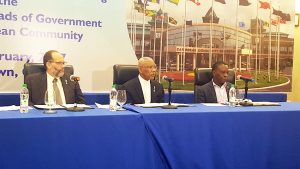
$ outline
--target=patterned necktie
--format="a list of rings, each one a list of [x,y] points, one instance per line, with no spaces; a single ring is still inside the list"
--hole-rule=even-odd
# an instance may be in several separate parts
[[[55,93],[56,99],[56,104],[58,105],[62,105],[62,101],[59,89],[57,84],[57,80],[59,79],[55,78],[54,77],[53,84],[53,89]]]

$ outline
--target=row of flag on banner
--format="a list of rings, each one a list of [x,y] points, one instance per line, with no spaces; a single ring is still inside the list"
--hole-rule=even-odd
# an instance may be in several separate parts
[[[163,19],[164,17],[162,13],[161,12],[158,16],[158,11],[154,10],[146,9],[143,8],[150,5],[147,2],[160,4],[160,0],[139,0],[136,2],[135,0],[134,5],[136,10],[141,13],[145,13],[146,16],[151,17],[155,16],[158,18]],[[272,8],[273,10],[272,14],[280,17],[280,19],[278,20],[272,20],[272,25],[282,24],[286,24],[287,21],[291,21],[291,17],[289,13],[284,13],[283,11]],[[267,9],[271,10],[271,6],[269,2],[267,2],[259,1],[260,5],[259,9],[260,8],[263,9]],[[239,0],[239,5],[242,6],[248,6],[252,4],[247,0]],[[176,19],[172,17],[168,17],[169,23],[175,25],[178,23]],[[166,0],[169,2],[178,5],[178,4],[180,0]],[[198,1],[200,0],[189,0],[198,6],[202,4]],[[225,0],[213,0],[215,1],[223,4],[227,4]],[[245,23],[243,22],[239,22],[239,27],[243,28],[245,27]],[[192,25],[192,22],[190,21],[186,21],[186,25]],[[264,24],[265,27],[269,27],[270,23],[266,22]]]
[[[289,13],[285,13],[279,10],[277,10],[273,8],[273,14],[281,17],[282,20],[287,21],[291,21],[291,17]],[[259,1],[260,5],[260,8],[265,9],[271,9],[271,7],[270,3],[261,1]]]
[[[252,4],[247,0],[239,0],[239,5],[244,6],[248,6]],[[167,1],[176,5],[178,5],[180,0],[167,0]],[[200,0],[188,0],[194,3],[198,6],[202,4],[198,1]],[[160,3],[160,0],[147,0],[146,2],[156,3]],[[226,4],[226,1],[224,0],[214,0],[217,2],[224,4]]]
[[[151,17],[155,16],[160,19],[164,19],[164,15],[162,13],[158,14],[158,11],[154,10],[146,9],[144,9],[144,6],[148,6],[143,4],[145,3],[140,2],[142,1],[140,0],[138,2],[134,2],[134,6],[135,10],[136,10],[141,13],[142,13],[146,12],[145,13],[146,16]],[[169,23],[174,25],[178,25],[176,24],[178,23],[176,19],[172,17],[168,17]],[[146,0],[149,2],[155,3],[159,3],[161,1],[157,0]]]
[[[275,26],[279,24],[286,24],[287,21],[282,19],[281,17],[279,20],[275,20],[273,19],[271,20],[271,24]],[[263,26],[264,27],[270,27],[270,23],[267,21],[265,21],[261,20],[259,25]],[[246,23],[241,21],[240,23],[239,21],[239,26],[240,28],[244,28],[246,27]]]
[[[148,2],[154,3],[158,3],[159,5],[160,1],[161,0],[148,0],[144,1],[147,3]],[[168,2],[178,5],[179,4],[179,0],[167,0]],[[142,0],[140,0],[138,1],[143,3]],[[190,0],[193,1],[197,1],[198,3],[198,0]],[[200,4],[199,3],[199,5],[200,5]]]
[[[239,0],[239,5],[242,6],[248,6],[252,4],[247,0]],[[214,0],[217,2],[224,4],[226,4],[226,1],[224,0]]]

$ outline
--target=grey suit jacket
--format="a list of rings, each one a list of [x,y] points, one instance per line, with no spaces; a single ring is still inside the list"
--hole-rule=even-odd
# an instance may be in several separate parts
[[[195,102],[198,103],[217,103],[217,98],[216,94],[212,81],[211,81],[201,86],[196,86],[196,93],[195,93],[197,96]],[[229,98],[229,86],[232,84],[227,82],[227,86],[226,88],[227,94],[227,98]]]
[[[44,73],[37,73],[30,75],[26,76],[25,82],[27,85],[29,92],[29,105],[34,105],[45,104],[44,102],[44,98],[45,92],[47,89],[47,76],[46,72],[42,72]],[[65,96],[66,102],[68,104],[76,103],[85,104],[85,101],[81,90],[79,84],[74,82],[70,80],[70,74],[65,73],[63,77],[60,78],[61,80]]]
[[[145,103],[141,85],[139,80],[138,77],[135,78],[128,81],[124,84],[123,83],[122,88],[126,90],[127,96],[127,103],[136,104],[141,104]],[[154,80],[150,80],[151,88],[151,103],[159,103],[164,102],[164,90],[162,85],[156,81]]]

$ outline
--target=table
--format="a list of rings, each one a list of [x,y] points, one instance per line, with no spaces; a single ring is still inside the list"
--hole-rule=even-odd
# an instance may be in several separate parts
[[[183,107],[173,110],[168,110],[157,108],[142,108],[128,105],[127,108],[142,115],[146,126],[150,133],[156,147],[159,149],[164,162],[169,169],[226,169],[300,169],[300,103],[280,103],[282,106],[258,107],[211,107],[200,104],[194,105],[194,107]]]
[[[82,112],[68,112],[64,110],[58,110],[58,114],[42,114],[43,110],[30,110],[28,114],[22,114],[17,111],[0,112],[0,168],[5,169],[101,169],[161,169],[165,168],[159,155],[147,132],[143,121],[141,115],[130,111],[110,112],[107,110],[93,109]]]
[[[125,106],[132,111],[113,112],[113,113],[106,110],[94,109],[83,112],[68,112],[60,109],[57,114],[49,115],[44,114],[39,110],[32,110],[27,114],[21,114],[15,111],[0,112],[0,169],[38,169],[42,168],[69,169],[96,169],[100,168],[111,169],[189,169],[199,168],[204,169],[296,169],[300,168],[300,103],[282,102],[281,106],[259,107],[213,107],[197,104],[192,107],[183,107],[173,110],[168,110],[157,108],[149,108],[145,109],[129,105]]]

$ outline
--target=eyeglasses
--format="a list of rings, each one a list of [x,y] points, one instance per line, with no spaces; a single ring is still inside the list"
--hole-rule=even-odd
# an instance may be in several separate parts
[[[157,69],[157,66],[155,65],[151,65],[153,66],[141,66],[148,69]]]
[[[60,65],[66,65],[68,63],[66,62],[60,62],[50,61],[48,62],[54,63]]]

